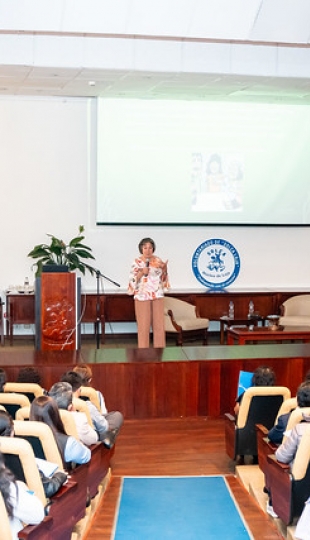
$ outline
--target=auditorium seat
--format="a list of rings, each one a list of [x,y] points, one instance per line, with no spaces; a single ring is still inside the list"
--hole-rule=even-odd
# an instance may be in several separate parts
[[[52,530],[53,520],[50,516],[46,516],[43,521],[39,524],[35,525],[28,525],[23,528],[18,534],[18,538],[22,540],[50,540],[52,534]],[[0,538],[3,540],[12,540],[12,536],[10,524],[4,501],[0,491],[0,515],[1,529]]]
[[[202,339],[204,345],[207,345],[207,334],[209,326],[209,319],[205,318],[200,318],[198,310],[194,305],[176,298],[165,296],[164,299],[164,316],[165,332],[168,334],[173,334],[176,338],[176,343],[181,346],[185,338],[193,339],[198,337]]]
[[[0,394],[0,404],[6,408],[7,412],[12,416],[13,420],[19,408],[27,406],[31,407],[30,406],[30,402],[27,396],[19,393],[8,393],[4,392]]]
[[[12,471],[16,478],[26,483],[29,488],[35,492],[42,502],[49,516],[53,518],[53,534],[57,540],[70,540],[74,526],[85,514],[85,506],[79,505],[79,487],[75,479],[69,479],[50,500],[46,499],[38,468],[35,460],[35,456],[33,448],[29,441],[23,438],[15,437],[1,437],[0,447],[5,459],[6,466]],[[33,423],[27,421],[27,425]]]
[[[290,398],[290,390],[286,387],[275,387],[250,387],[244,393],[240,406],[237,418],[227,412],[225,415],[225,432],[226,452],[231,459],[236,459],[237,455],[245,455],[258,456],[257,443],[256,424],[261,424],[269,429],[273,426],[280,407],[284,400]]]
[[[15,393],[20,393],[27,396],[30,402],[31,402],[37,397],[44,395],[44,390],[39,384],[35,383],[23,383],[11,382],[7,382],[4,387],[4,392]]]
[[[81,393],[80,395],[81,399],[85,400],[89,399],[97,408],[101,413],[101,410],[100,403],[97,390],[91,387],[87,386],[82,386],[81,389]]]
[[[294,519],[301,515],[305,501],[310,497],[310,426],[309,425],[303,434],[291,469],[290,465],[281,463],[277,461],[274,455],[268,456],[268,476],[272,500],[273,509],[286,525],[290,525]]]

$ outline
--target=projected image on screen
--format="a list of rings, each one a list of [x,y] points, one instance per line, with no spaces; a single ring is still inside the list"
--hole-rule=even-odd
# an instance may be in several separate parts
[[[269,225],[310,225],[310,106],[276,104],[117,99],[98,99],[97,162],[97,224],[107,224],[202,225],[206,224]]]
[[[207,154],[193,153],[192,158],[192,171],[191,175],[192,197],[192,210],[199,212],[213,212],[242,211],[242,196],[243,172],[244,168],[243,161],[239,156],[229,155],[214,153]]]

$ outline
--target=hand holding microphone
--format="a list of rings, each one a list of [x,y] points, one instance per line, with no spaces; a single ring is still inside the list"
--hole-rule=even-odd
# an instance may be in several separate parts
[[[150,259],[146,259],[145,266],[143,270],[143,276],[146,277],[148,276],[149,272]]]

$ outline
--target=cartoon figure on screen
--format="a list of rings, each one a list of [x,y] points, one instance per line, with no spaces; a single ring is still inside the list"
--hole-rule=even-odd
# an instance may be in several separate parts
[[[153,343],[154,347],[162,348],[166,346],[164,323],[164,290],[169,288],[167,269],[167,265],[168,261],[164,261],[158,257],[154,255],[156,247],[153,239],[146,237],[140,241],[138,247],[140,254],[134,261],[131,267],[130,277],[128,289],[128,294],[134,295],[135,312],[138,330],[138,348],[148,348],[150,341],[150,329],[152,326],[153,334]]]

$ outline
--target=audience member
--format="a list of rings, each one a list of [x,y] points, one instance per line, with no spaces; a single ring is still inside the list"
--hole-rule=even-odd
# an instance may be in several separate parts
[[[279,417],[276,425],[272,427],[268,434],[269,439],[272,443],[280,445],[282,442],[284,433],[286,429],[288,422],[290,416],[294,408],[290,411],[280,416]],[[297,405],[299,408],[308,407],[308,400],[307,396],[303,390],[303,385],[301,385],[297,392]],[[304,382],[310,383],[310,372],[308,372]]]
[[[285,440],[279,447],[274,454],[279,462],[290,464],[292,467],[300,441],[305,430],[309,424],[310,420],[310,416],[303,413],[303,420],[295,426],[293,428],[287,435]],[[310,381],[304,381],[299,387],[297,393],[297,397],[298,403],[300,407],[310,407]]]
[[[33,401],[30,408],[30,420],[40,421],[45,423],[50,426],[54,434],[65,468],[70,468],[72,462],[79,464],[86,463],[91,459],[91,452],[84,444],[73,437],[66,434],[64,426],[60,416],[59,410],[56,401],[49,396],[40,396]]]
[[[5,370],[2,368],[0,368],[0,393],[3,393],[4,391],[4,387],[7,381],[7,376]]]
[[[5,465],[3,455],[0,451],[0,490],[3,497],[9,519],[13,540],[18,540],[18,532],[22,530],[25,524],[33,525],[38,524],[44,519],[44,506],[38,497],[29,490],[26,484],[20,481],[16,481],[13,474],[11,472]]]
[[[82,386],[89,387],[91,387],[91,383],[93,375],[92,372],[91,368],[88,364],[84,363],[74,366],[73,371],[79,374],[82,378]],[[98,390],[96,390],[97,393],[100,406],[101,412],[105,416],[108,412],[103,394]]]
[[[111,448],[114,446],[116,437],[123,423],[123,415],[117,411],[102,415],[94,404],[90,400],[86,400],[86,404],[90,412],[91,419],[100,439],[106,447]],[[80,398],[83,380],[80,374],[74,371],[68,371],[62,376],[61,381],[71,384],[74,397]]]
[[[252,378],[252,382],[251,386],[254,387],[274,386],[275,382],[275,374],[271,367],[265,366],[259,366],[255,371]],[[234,410],[236,417],[239,411],[240,404],[243,398],[244,392],[239,395],[236,401]]]
[[[88,422],[86,415],[82,412],[75,411],[73,405],[73,393],[71,384],[67,382],[59,382],[54,384],[51,388],[48,395],[54,399],[59,409],[68,410],[73,415],[79,437],[80,441],[87,446],[89,446],[98,442],[98,435]]]
[[[31,366],[27,366],[27,367],[20,368],[16,381],[18,383],[35,383],[39,385],[41,385],[41,376],[39,372],[36,368]]]
[[[43,486],[46,498],[49,498],[56,494],[59,489],[67,480],[67,476],[64,472],[60,471],[55,472],[52,476],[46,477],[39,467],[39,471]],[[15,434],[14,429],[14,423],[12,418],[8,412],[4,411],[0,411],[0,436],[13,437]]]

